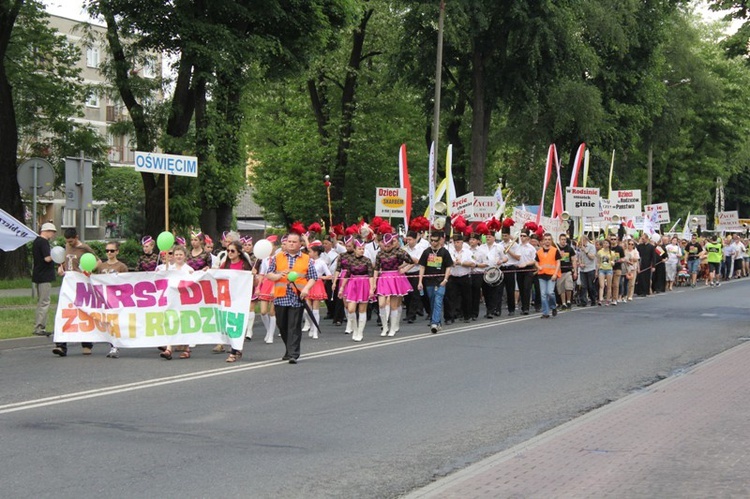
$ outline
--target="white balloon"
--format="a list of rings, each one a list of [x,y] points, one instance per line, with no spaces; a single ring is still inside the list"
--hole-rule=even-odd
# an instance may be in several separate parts
[[[657,233],[653,233],[651,236],[651,240],[656,244],[658,244],[661,240],[661,235]]]
[[[269,241],[265,239],[261,239],[255,244],[253,248],[253,253],[258,259],[262,259],[266,258],[271,255],[273,248],[273,244]]]
[[[54,263],[60,264],[64,262],[65,258],[65,248],[59,246],[55,246],[51,248],[51,257]]]

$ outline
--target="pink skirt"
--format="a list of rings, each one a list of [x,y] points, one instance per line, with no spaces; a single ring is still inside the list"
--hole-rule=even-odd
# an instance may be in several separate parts
[[[264,279],[258,287],[257,290],[257,298],[258,300],[270,302],[274,300],[274,282],[268,279]]]
[[[404,296],[413,290],[411,285],[406,276],[405,276],[398,271],[385,271],[380,274],[377,281],[376,294],[379,296]]]
[[[365,275],[366,276],[354,276],[348,279],[344,293],[344,299],[349,302],[361,303],[365,303],[370,301],[374,301],[374,297],[370,293],[370,277]]]
[[[308,294],[308,299],[313,300],[327,300],[328,296],[325,287],[324,281],[320,280],[316,280],[316,281],[310,290]]]

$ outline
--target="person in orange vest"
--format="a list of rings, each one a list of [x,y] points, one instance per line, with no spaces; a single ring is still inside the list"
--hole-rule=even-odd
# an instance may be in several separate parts
[[[292,364],[296,364],[300,355],[300,348],[302,333],[303,300],[307,298],[309,292],[318,277],[314,267],[313,260],[306,254],[301,252],[301,237],[299,233],[292,232],[287,235],[284,250],[276,254],[271,260],[266,278],[274,283],[274,303],[278,328],[286,348],[285,355],[281,358]]]
[[[560,252],[552,244],[552,235],[546,232],[543,237],[542,243],[536,254],[536,265],[541,291],[542,313],[541,318],[545,319],[550,318],[550,311],[552,316],[556,316],[557,314],[555,291],[555,286],[557,279],[560,275]]]

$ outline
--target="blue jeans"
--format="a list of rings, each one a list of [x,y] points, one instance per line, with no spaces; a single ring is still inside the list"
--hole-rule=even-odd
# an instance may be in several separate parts
[[[443,303],[446,287],[444,286],[433,286],[425,286],[425,290],[430,301],[431,313],[431,319],[430,323],[433,324],[440,325],[442,321],[443,307]]]
[[[547,279],[539,278],[539,283],[541,291],[541,295],[542,315],[550,315],[551,309],[556,309],[555,282],[551,279]]]

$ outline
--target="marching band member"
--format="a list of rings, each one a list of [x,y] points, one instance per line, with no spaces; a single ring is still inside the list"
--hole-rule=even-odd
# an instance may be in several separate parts
[[[472,268],[476,267],[476,263],[472,258],[472,254],[468,246],[464,244],[464,236],[459,232],[453,235],[453,244],[449,246],[449,252],[454,264],[449,277],[447,285],[445,302],[446,314],[446,324],[452,324],[458,315],[463,315],[463,322],[470,322],[471,316],[471,302],[472,298],[471,279]]]
[[[410,257],[414,266],[406,272],[406,276],[412,287],[413,292],[405,297],[407,310],[406,313],[408,323],[413,323],[416,319],[417,314],[421,315],[424,308],[429,307],[429,303],[420,294],[418,288],[419,259],[424,252],[430,245],[425,239],[420,237],[419,232],[411,230],[406,233],[406,244],[403,249]]]
[[[329,299],[324,282],[331,280],[331,273],[328,265],[321,256],[325,252],[321,242],[316,240],[312,242],[308,250],[318,277],[314,285],[310,290],[307,300],[308,305],[312,311],[314,322],[320,327],[320,302]],[[301,331],[309,331],[309,337],[313,339],[318,339],[319,330],[308,323]]]
[[[522,314],[527,316],[529,313],[531,297],[535,268],[536,249],[529,243],[530,237],[529,230],[525,228],[521,231],[520,240],[520,244],[510,250],[518,260],[517,269],[518,267],[517,280],[521,302]]]
[[[276,328],[276,319],[274,306],[273,302],[274,298],[273,291],[273,282],[266,278],[270,264],[271,259],[275,255],[272,251],[272,255],[260,261],[260,263],[255,263],[258,268],[258,281],[257,296],[260,303],[260,309],[261,319],[266,329],[266,333],[264,342],[268,344],[273,343],[274,336]],[[277,236],[273,235],[265,239],[275,245],[277,240]]]
[[[398,237],[392,233],[385,233],[383,237],[383,249],[377,254],[375,263],[374,276],[377,282],[376,293],[378,297],[379,310],[382,326],[381,336],[393,336],[398,332],[400,325],[400,316],[403,297],[413,290],[404,273],[414,266],[413,261],[405,251],[400,248]],[[379,229],[384,229],[382,224]]]
[[[367,307],[369,302],[374,300],[376,288],[372,261],[364,255],[366,242],[356,239],[354,243],[354,255],[342,261],[341,266],[342,277],[340,295],[345,299],[347,306],[348,320],[354,329],[352,339],[358,342],[363,340],[363,333],[367,318]]]
[[[506,261],[501,267],[504,274],[503,287],[499,292],[498,304],[502,301],[502,292],[505,291],[506,295],[508,316],[514,316],[516,305],[516,285],[519,260],[518,249],[519,243],[510,237],[510,228],[515,222],[510,218],[506,218],[503,222],[501,233],[502,240],[500,244],[504,254],[506,255]]]
[[[137,271],[155,271],[158,264],[159,256],[157,252],[153,252],[156,244],[153,238],[147,235],[142,238],[141,242],[143,250],[143,254],[139,256],[137,267]]]
[[[470,308],[472,320],[477,320],[479,315],[480,303],[484,281],[484,274],[489,265],[489,257],[486,246],[480,245],[481,241],[481,235],[474,231],[469,238],[469,249],[472,255],[472,260],[476,266],[472,268],[471,277],[471,304]],[[485,303],[487,310],[487,315],[491,315],[490,312],[492,309],[489,303],[487,294],[485,292]]]
[[[190,237],[191,248],[188,254],[187,261],[188,265],[195,270],[204,270],[211,267],[211,260],[204,247],[205,239],[203,234],[199,231],[191,231],[191,239]]]

